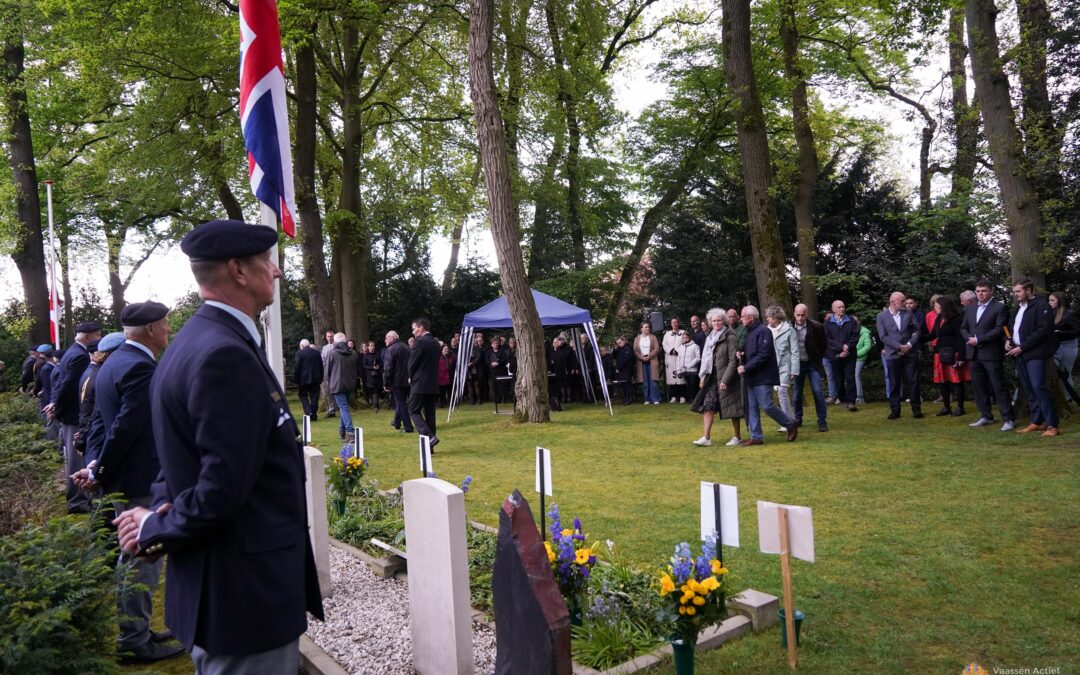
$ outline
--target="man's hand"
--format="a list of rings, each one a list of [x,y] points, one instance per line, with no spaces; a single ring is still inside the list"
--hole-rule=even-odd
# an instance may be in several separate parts
[[[111,522],[118,528],[118,536],[120,548],[126,553],[133,556],[137,555],[140,549],[138,541],[139,529],[145,515],[150,513],[149,509],[141,507],[134,507],[125,511],[118,517]],[[158,507],[154,512],[162,515],[168,512],[172,507],[172,503],[165,503]]]
[[[71,478],[74,484],[86,493],[94,492],[98,489],[99,485],[96,481],[90,479],[91,470],[88,468],[84,468],[71,475]]]
[[[48,403],[43,409],[44,414],[50,419],[55,418],[55,403]]]
[[[968,338],[967,343],[968,345],[973,346],[977,346],[978,342],[977,337],[973,336]]]
[[[744,374],[746,370],[745,366],[741,365],[739,365],[737,369],[737,371],[740,375]]]
[[[1020,346],[1016,346],[1006,352],[1008,356],[1016,357],[1021,354],[1022,350]]]

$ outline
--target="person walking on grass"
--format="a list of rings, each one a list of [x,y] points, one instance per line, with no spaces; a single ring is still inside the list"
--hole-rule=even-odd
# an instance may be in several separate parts
[[[693,443],[698,446],[707,447],[712,445],[711,432],[715,417],[732,420],[734,435],[725,445],[735,446],[741,443],[741,419],[744,415],[744,405],[738,369],[738,346],[734,330],[727,325],[727,314],[719,308],[713,308],[706,313],[706,324],[712,329],[707,335],[698,370],[700,388],[691,406],[691,410],[703,414],[703,435]]]
[[[745,378],[748,401],[747,406],[747,420],[751,438],[742,440],[741,446],[763,445],[764,440],[761,421],[761,412],[765,413],[787,431],[787,441],[791,442],[797,439],[798,424],[793,418],[785,414],[775,403],[772,396],[772,388],[778,385],[780,380],[771,331],[760,320],[760,314],[756,307],[748,305],[741,312],[742,325],[747,329],[746,347],[743,365],[738,366],[738,372]]]

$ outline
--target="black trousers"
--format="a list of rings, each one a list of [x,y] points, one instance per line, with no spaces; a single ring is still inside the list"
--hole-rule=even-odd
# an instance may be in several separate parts
[[[847,404],[854,404],[856,398],[855,371],[856,359],[853,355],[843,359],[834,359],[830,361],[831,369],[831,377],[836,382],[837,399],[841,402]]]
[[[305,415],[310,416],[313,420],[317,418],[320,390],[321,386],[319,382],[313,384],[299,385],[298,390],[298,395]]]
[[[1006,389],[1005,385],[1002,361],[987,361],[975,360],[970,362],[974,392],[974,399],[982,417],[989,420],[994,420],[989,396],[993,394],[999,407],[1003,419],[1007,421],[1014,421],[1014,413],[1010,396]]]
[[[891,387],[889,395],[890,408],[893,413],[899,413],[901,400],[905,398],[909,400],[913,414],[921,412],[921,401],[918,383],[918,358],[913,352],[895,359],[886,359],[885,362]]]
[[[408,410],[414,425],[419,434],[431,437],[436,437],[436,408],[439,398],[439,394],[410,394],[408,401]]]
[[[414,429],[410,418],[408,405],[409,393],[409,387],[395,386],[391,388],[394,401],[394,408],[395,412],[392,424],[395,428],[399,428],[403,424],[406,432],[412,433]]]

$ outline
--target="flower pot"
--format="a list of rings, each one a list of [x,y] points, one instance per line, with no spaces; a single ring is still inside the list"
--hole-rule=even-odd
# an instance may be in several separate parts
[[[694,675],[694,664],[696,641],[696,637],[689,639],[675,635],[670,637],[674,659],[675,671],[676,675]]]
[[[579,627],[583,625],[583,613],[580,607],[573,606],[569,608],[570,625]]]
[[[786,618],[785,610],[781,608],[778,611],[780,622],[781,648],[787,649],[787,641]],[[794,617],[794,629],[797,647],[801,644],[800,635],[801,625],[805,617],[804,613],[799,610],[795,610]]]
[[[346,500],[344,499],[335,498],[333,501],[334,508],[338,516],[344,516],[346,509]]]

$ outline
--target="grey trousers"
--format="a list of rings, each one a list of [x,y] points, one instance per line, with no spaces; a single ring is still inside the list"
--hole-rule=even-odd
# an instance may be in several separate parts
[[[297,675],[299,664],[299,637],[280,647],[260,653],[237,655],[211,655],[197,645],[192,646],[191,657],[196,669],[196,675]]]
[[[132,567],[134,574],[127,579],[125,587],[120,589],[117,596],[117,605],[119,624],[118,651],[129,651],[145,644],[150,638],[150,621],[152,617],[152,598],[160,579],[164,558],[160,557],[151,562],[141,558],[133,559],[126,554],[121,554],[117,564],[118,570]],[[151,501],[151,496],[129,499],[126,504],[115,503],[115,509],[118,516],[125,510],[138,506],[149,508]]]
[[[60,440],[62,445],[65,468],[67,505],[69,509],[88,509],[90,505],[89,498],[74,483],[71,479],[71,475],[77,472],[85,467],[83,455],[74,449],[74,436],[78,429],[77,425],[62,424],[60,428]]]

